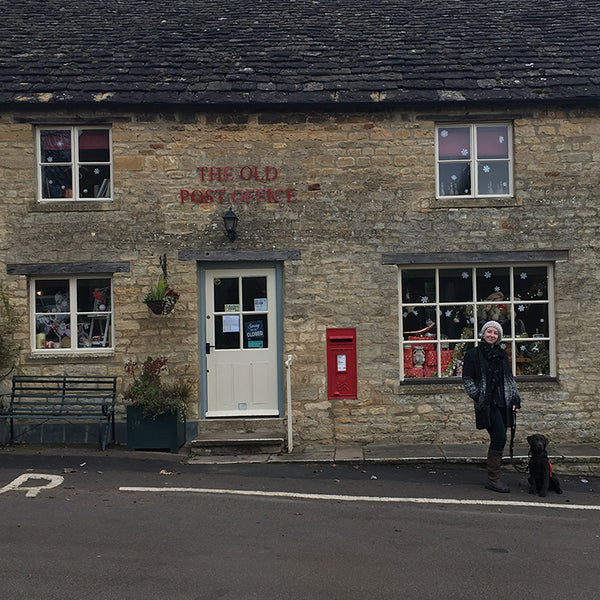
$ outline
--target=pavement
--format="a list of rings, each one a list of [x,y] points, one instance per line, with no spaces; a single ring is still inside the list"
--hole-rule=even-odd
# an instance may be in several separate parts
[[[128,451],[125,445],[115,444],[103,451],[96,446],[83,445],[16,444],[0,447],[0,461],[3,454],[11,454],[43,456],[103,456],[115,458],[159,459],[163,461],[202,465],[277,463],[337,463],[390,464],[427,466],[452,465],[484,465],[488,446],[481,444],[474,445],[436,444],[410,445],[353,445],[294,447],[292,453],[282,452],[267,454],[220,454],[204,456],[191,456],[189,446],[183,446],[177,454],[164,452]],[[582,474],[600,476],[600,444],[555,445],[550,449],[549,456],[556,474],[575,475]],[[528,447],[515,446],[514,461],[519,465],[526,466]],[[510,458],[505,455],[504,464],[510,466]]]

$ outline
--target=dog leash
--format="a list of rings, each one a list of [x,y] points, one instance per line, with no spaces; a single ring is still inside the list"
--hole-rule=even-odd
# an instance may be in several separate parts
[[[510,456],[511,462],[516,471],[520,473],[528,473],[528,464],[521,466],[517,464],[514,458],[514,442],[516,431],[516,423],[517,411],[513,409],[513,418],[511,427],[510,450]]]

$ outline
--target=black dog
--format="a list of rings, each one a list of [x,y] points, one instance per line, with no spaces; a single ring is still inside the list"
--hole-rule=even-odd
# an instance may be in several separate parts
[[[537,493],[541,497],[545,497],[547,490],[555,491],[558,495],[563,493],[558,479],[552,472],[552,466],[548,458],[547,450],[548,440],[543,434],[535,434],[527,437],[527,440],[530,446],[529,457],[529,471],[530,475],[528,479],[529,485],[529,493]]]

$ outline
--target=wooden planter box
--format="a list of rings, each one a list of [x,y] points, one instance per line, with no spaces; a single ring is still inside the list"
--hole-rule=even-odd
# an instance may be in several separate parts
[[[177,412],[162,414],[153,419],[145,417],[141,408],[127,405],[127,450],[167,450],[173,453],[177,453],[179,449],[185,442],[185,419]]]

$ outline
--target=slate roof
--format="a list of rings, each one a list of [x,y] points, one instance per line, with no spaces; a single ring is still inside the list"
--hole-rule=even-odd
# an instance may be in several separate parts
[[[168,104],[219,105],[367,103],[379,105],[481,102],[597,101],[600,97],[600,0],[194,0],[19,0],[0,0],[0,103],[37,104]]]

